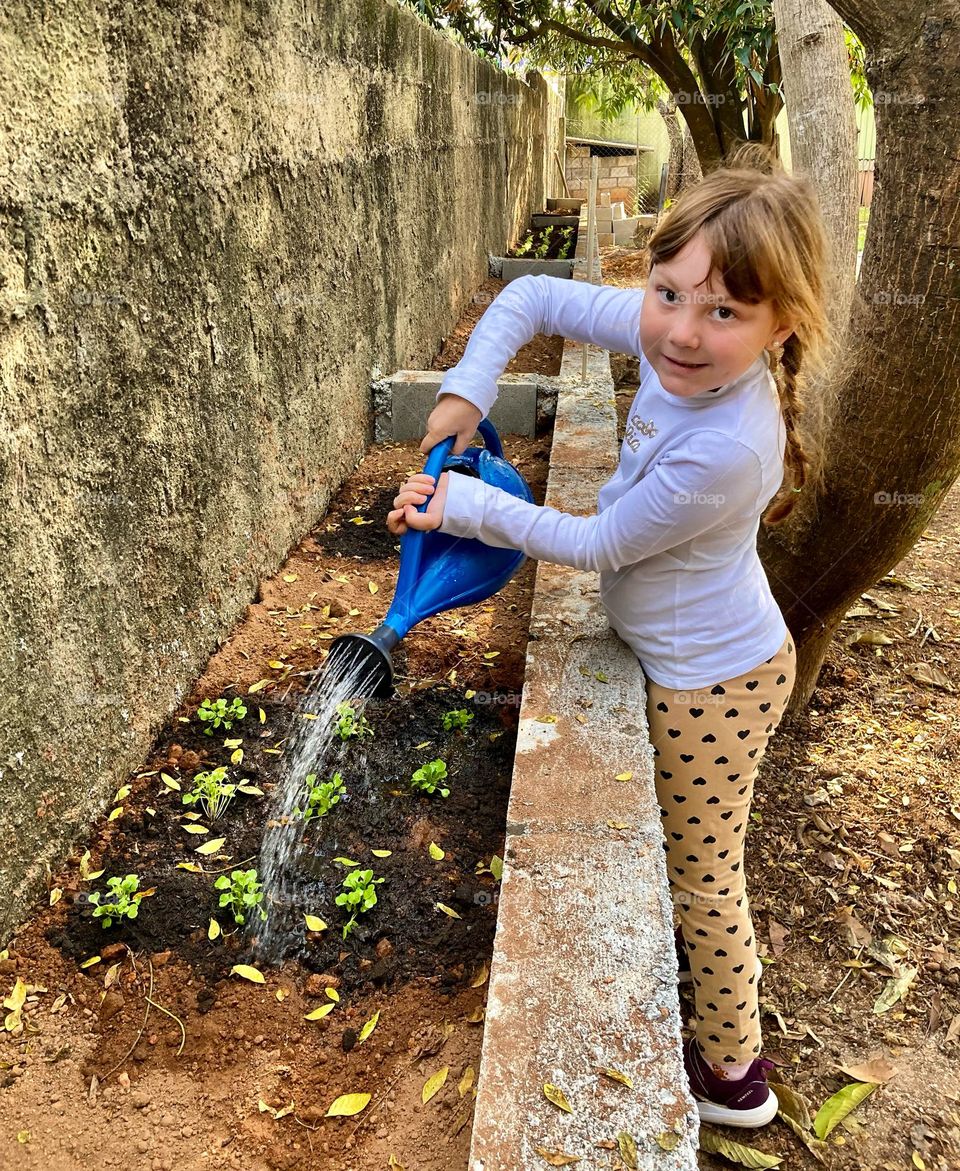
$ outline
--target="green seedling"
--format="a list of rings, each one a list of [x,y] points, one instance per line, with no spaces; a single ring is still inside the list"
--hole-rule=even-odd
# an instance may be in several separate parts
[[[134,920],[138,914],[139,904],[142,894],[138,894],[139,880],[135,874],[129,874],[123,878],[113,877],[107,879],[108,895],[103,897],[100,892],[94,892],[89,895],[89,901],[96,906],[92,917],[104,919],[102,925],[104,929],[110,928],[115,919],[129,918]],[[102,897],[113,898],[111,902],[100,903]]]
[[[306,779],[306,801],[303,808],[295,806],[293,815],[305,821],[325,816],[346,792],[340,772],[335,772],[329,781],[316,784],[316,774],[309,774]]]
[[[343,881],[344,893],[336,896],[335,903],[351,911],[351,917],[342,929],[342,937],[346,940],[347,934],[357,926],[357,914],[366,912],[377,903],[375,885],[385,882],[384,878],[374,878],[372,869],[352,870]]]
[[[437,789],[438,784],[447,777],[447,767],[443,759],[437,759],[425,764],[414,772],[410,780],[411,786],[415,789],[432,795]],[[440,795],[446,798],[449,794],[449,788],[440,788]]]
[[[261,919],[266,919],[267,915],[261,904],[263,898],[262,885],[258,880],[258,873],[256,869],[238,870],[231,871],[230,876],[222,875],[215,880],[214,887],[223,892],[220,896],[219,903],[220,908],[228,907],[233,915],[235,923],[243,925],[248,914],[254,910],[259,914]]]
[[[524,255],[532,248],[534,236],[532,232],[530,232],[521,244],[515,248],[515,255],[519,257]]]
[[[224,783],[228,773],[226,767],[219,767],[210,772],[199,772],[193,777],[194,787],[192,791],[183,795],[182,802],[187,805],[200,803],[209,820],[213,821],[225,811],[235,795],[237,786],[230,783]]]
[[[551,243],[552,229],[547,229],[542,236],[541,241],[536,250],[535,255],[537,259],[544,259],[549,251]]]
[[[207,725],[204,730],[205,735],[212,735],[215,728],[222,727],[229,731],[235,722],[242,720],[247,713],[247,709],[239,697],[235,697],[229,704],[222,698],[212,701],[206,698],[201,704],[197,713],[198,718]]]
[[[373,731],[366,718],[362,713],[358,714],[356,710],[351,704],[345,702],[337,705],[336,709],[337,719],[335,723],[336,731],[342,741],[346,741],[351,738],[360,738],[364,736],[373,736]]]
[[[470,722],[474,719],[474,714],[466,709],[454,709],[443,714],[442,721],[444,730],[449,732],[455,729],[465,729]]]

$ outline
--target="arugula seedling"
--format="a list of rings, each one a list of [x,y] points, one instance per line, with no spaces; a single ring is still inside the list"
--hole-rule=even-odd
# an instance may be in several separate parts
[[[465,729],[470,722],[474,719],[474,714],[466,709],[454,709],[444,713],[442,720],[444,731],[450,731],[456,729]]]
[[[447,767],[443,759],[437,759],[423,765],[414,772],[410,780],[410,785],[415,789],[432,795],[437,789],[438,784],[447,777]],[[440,795],[446,798],[449,794],[449,788],[440,788]]]
[[[306,779],[306,802],[302,809],[298,806],[294,806],[294,815],[306,821],[325,816],[346,792],[340,772],[335,772],[329,781],[316,784],[316,774],[309,774]]]
[[[355,870],[346,876],[342,883],[345,892],[335,897],[336,905],[345,907],[352,912],[351,917],[342,929],[342,937],[346,940],[347,934],[357,926],[357,915],[371,909],[377,902],[376,885],[385,882],[384,878],[374,878],[372,869]]]
[[[214,887],[223,892],[220,896],[219,903],[220,908],[228,907],[233,915],[235,923],[242,925],[248,913],[254,910],[259,914],[261,919],[266,919],[267,915],[261,904],[263,897],[262,884],[258,882],[258,873],[255,868],[248,870],[233,870],[229,876],[223,874],[215,880]]]
[[[194,787],[190,793],[183,794],[182,803],[188,805],[200,802],[209,820],[213,821],[225,811],[236,794],[237,785],[225,782],[227,767],[219,767],[210,772],[199,772],[193,777]]]
[[[373,736],[373,731],[366,718],[362,713],[358,714],[356,710],[351,704],[345,702],[337,705],[336,709],[337,719],[334,726],[342,742],[352,738],[360,738],[364,736]]]
[[[201,703],[196,716],[207,725],[204,730],[204,734],[212,735],[214,729],[222,727],[230,731],[234,722],[242,720],[247,715],[247,708],[239,697],[235,697],[228,706],[227,701],[221,698],[214,701],[206,699]]]
[[[129,918],[133,919],[137,918],[141,894],[137,893],[140,879],[132,873],[123,878],[113,877],[107,879],[108,894],[104,896],[99,892],[94,892],[89,895],[89,900],[96,908],[93,913],[93,918],[103,918],[102,926],[105,930],[110,927],[115,919]],[[103,897],[112,897],[112,902],[100,903]]]

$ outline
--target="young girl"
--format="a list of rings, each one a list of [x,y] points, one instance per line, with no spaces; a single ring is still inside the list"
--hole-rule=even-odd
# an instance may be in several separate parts
[[[599,493],[597,515],[581,517],[534,505],[464,475],[414,475],[401,487],[386,521],[391,533],[427,528],[525,552],[530,557],[600,572],[601,595],[611,626],[634,651],[646,676],[648,718],[670,884],[680,923],[677,942],[682,977],[693,978],[696,1032],[684,1045],[684,1064],[702,1120],[737,1126],[762,1126],[774,1117],[779,1103],[765,1078],[773,1063],[760,1057],[759,961],[741,864],[754,781],[769,738],[781,719],[795,679],[795,646],[756,552],[758,527],[784,521],[807,477],[809,459],[797,435],[799,370],[819,361],[828,334],[824,306],[825,234],[814,190],[805,182],[749,150],[681,196],[649,241],[651,267],[645,292],[541,276],[517,278],[493,302],[475,328],[460,363],[446,374],[420,450],[456,433],[455,453],[464,450],[497,395],[496,381],[513,354],[540,331],[640,356],[640,386],[630,412],[618,468]],[[791,472],[783,496],[767,509],[784,480],[784,464]]]

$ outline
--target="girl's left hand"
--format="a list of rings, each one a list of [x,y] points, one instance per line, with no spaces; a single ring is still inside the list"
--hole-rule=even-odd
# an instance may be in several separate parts
[[[433,477],[425,473],[414,474],[403,484],[394,500],[394,510],[388,512],[386,522],[388,530],[395,535],[402,535],[409,528],[426,531],[437,529],[442,524],[449,472],[442,472],[435,487]],[[425,512],[419,512],[417,506],[429,498],[429,502]]]

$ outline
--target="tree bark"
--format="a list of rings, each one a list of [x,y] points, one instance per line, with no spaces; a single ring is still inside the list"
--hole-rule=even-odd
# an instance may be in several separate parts
[[[798,670],[791,711],[808,704],[827,646],[848,608],[911,549],[960,473],[960,381],[957,276],[960,266],[960,57],[953,0],[936,0],[917,9],[878,0],[832,0],[831,6],[856,31],[865,45],[867,74],[876,105],[877,137],[876,183],[860,279],[854,288],[848,331],[848,362],[836,375],[837,400],[825,462],[825,485],[814,498],[804,498],[784,525],[761,532],[760,551],[772,587],[798,645]]]
[[[656,105],[664,123],[669,141],[667,192],[668,199],[675,197],[679,191],[683,173],[683,158],[684,144],[683,135],[676,117],[676,106],[672,99],[666,100],[660,99]]]
[[[841,343],[848,323],[856,276],[858,205],[856,158],[856,122],[850,73],[841,20],[824,0],[772,0],[783,76],[793,170],[810,178],[818,190],[831,248],[830,309],[832,327]]]

